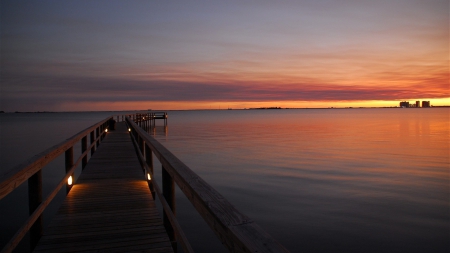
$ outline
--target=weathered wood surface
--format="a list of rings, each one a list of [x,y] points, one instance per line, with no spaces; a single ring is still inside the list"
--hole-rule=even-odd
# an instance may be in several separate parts
[[[128,118],[126,119],[154,153],[157,158],[185,195],[221,241],[226,246],[230,252],[289,252],[286,248],[277,241],[248,217],[239,211],[227,200],[218,192],[194,172],[160,143],[149,135]]]
[[[173,252],[170,242],[156,208],[154,202],[138,160],[127,130],[124,123],[116,123],[116,131],[110,131],[88,163],[80,177],[72,188],[59,210],[36,247],[34,252],[76,252],[81,251],[104,252],[132,251],[165,252]]]

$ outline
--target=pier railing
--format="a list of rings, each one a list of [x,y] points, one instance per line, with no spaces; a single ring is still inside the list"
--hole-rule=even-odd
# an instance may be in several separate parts
[[[30,249],[34,248],[42,235],[43,231],[43,212],[62,187],[66,186],[67,193],[75,181],[74,172],[81,162],[82,170],[87,165],[89,152],[93,155],[96,149],[100,144],[108,128],[113,127],[113,120],[119,121],[126,121],[133,141],[136,147],[138,157],[147,179],[152,196],[157,195],[163,207],[163,219],[164,225],[174,247],[179,243],[185,253],[193,251],[176,218],[175,183],[230,252],[289,252],[285,248],[247,216],[240,212],[220,194],[162,145],[148,134],[144,129],[155,124],[155,119],[163,119],[166,126],[167,122],[167,113],[139,113],[130,115],[115,115],[107,118],[60,143],[42,152],[0,176],[0,201],[27,180],[28,186],[29,216],[22,226],[0,252],[12,252],[26,234],[30,231]],[[43,201],[42,192],[42,168],[63,153],[65,154],[65,168],[66,174],[48,196]],[[153,178],[153,153],[162,165],[162,191]],[[73,148],[81,140],[81,155],[74,161]],[[90,145],[88,145],[88,136],[90,140]]]
[[[28,182],[29,217],[22,226],[4,247],[1,252],[12,252],[29,230],[30,234],[30,248],[33,249],[36,245],[43,233],[43,212],[63,186],[66,185],[66,192],[68,193],[74,182],[74,171],[81,162],[83,170],[88,161],[88,153],[94,154],[95,150],[99,146],[107,128],[113,118],[109,117],[87,128],[64,141],[38,154],[4,174],[0,176],[0,200],[2,199],[26,181]],[[64,153],[65,155],[65,168],[66,174],[48,196],[43,201],[42,190],[42,171],[43,167]],[[74,153],[73,155],[74,146],[81,140],[81,155],[74,163]],[[90,140],[90,145],[88,145],[88,135]]]
[[[228,249],[231,252],[289,252],[285,248],[247,216],[243,214],[239,211],[218,192],[162,145],[148,134],[145,130],[138,126],[146,123],[139,120],[146,117],[138,117],[134,118],[126,117],[126,121],[129,126],[135,145],[139,151],[138,156],[143,169],[146,173],[150,189],[153,195],[156,193],[162,203],[163,209],[163,221],[170,238],[173,241],[177,240],[182,245],[184,252],[193,252],[176,219],[175,184],[177,185],[220,240]],[[153,179],[153,157],[152,152],[162,165],[162,193],[159,187]]]

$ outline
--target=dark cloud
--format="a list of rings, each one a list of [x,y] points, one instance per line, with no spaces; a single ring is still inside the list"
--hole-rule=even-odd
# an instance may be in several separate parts
[[[2,74],[2,107],[7,108],[19,106],[39,104],[40,107],[49,107],[54,108],[61,104],[69,102],[122,102],[145,101],[230,101],[243,102],[286,101],[350,101],[373,100],[394,100],[407,98],[448,97],[448,94],[442,93],[442,83],[437,83],[433,86],[429,85],[426,92],[420,84],[402,88],[383,88],[359,86],[347,86],[328,84],[310,84],[306,83],[282,85],[266,85],[254,83],[239,83],[223,84],[192,82],[166,81],[155,80],[151,81],[142,81],[118,79],[79,77],[69,77],[10,75]]]

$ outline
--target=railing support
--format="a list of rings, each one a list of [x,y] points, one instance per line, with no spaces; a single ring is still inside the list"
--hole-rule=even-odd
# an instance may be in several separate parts
[[[72,162],[74,161],[73,156],[73,146],[66,150],[65,153],[65,169],[66,173],[69,172],[72,167],[74,163]],[[72,172],[72,182],[66,184],[66,193],[68,194],[70,190],[72,187],[74,180],[73,176],[74,174]]]
[[[100,131],[99,133],[100,129],[100,126],[96,128],[96,139],[98,139],[96,143],[96,148],[98,148],[100,144],[100,138],[99,140]]]
[[[148,165],[149,171],[146,173],[150,173],[150,175],[153,175],[153,157],[151,149],[149,148],[147,144],[145,144],[145,154],[146,164]],[[150,180],[147,180],[149,188],[151,192],[153,199],[155,199],[155,193],[154,189],[153,182],[152,183],[153,178],[150,178]]]
[[[32,176],[28,180],[28,187],[29,209],[30,216],[37,208],[42,202],[42,170],[39,170]],[[43,220],[41,214],[39,217],[31,227],[30,230],[30,253],[34,249],[43,233]]]
[[[174,180],[163,166],[162,169],[162,181],[163,195],[170,208],[171,209],[174,216],[176,216],[176,212],[175,191],[175,184]],[[172,248],[173,248],[176,253],[177,251],[177,247],[176,238],[174,230],[171,225],[168,216],[164,211],[163,213],[163,222],[167,233],[172,244]]]
[[[145,152],[146,152],[145,148],[146,144],[145,146],[145,142],[142,138],[138,138],[140,139],[140,146],[141,152],[144,158],[145,156]]]
[[[95,141],[95,135],[93,130],[91,133],[90,131],[90,144],[92,145]],[[91,157],[95,152],[96,148],[95,145],[94,145],[91,150]]]
[[[82,138],[81,153],[83,154],[87,149],[87,136],[86,136]],[[88,157],[87,154],[83,157],[82,162],[82,169],[83,171],[86,166],[88,161]]]

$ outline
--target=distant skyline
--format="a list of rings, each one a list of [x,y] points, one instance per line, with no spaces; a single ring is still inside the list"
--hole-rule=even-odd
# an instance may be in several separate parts
[[[0,111],[67,111],[169,109],[213,109],[263,107],[347,107],[398,106],[399,101],[431,101],[431,105],[450,105],[449,68],[449,0],[343,1],[187,1],[178,2],[156,1],[2,1],[0,8],[1,61],[0,66],[1,92]]]

